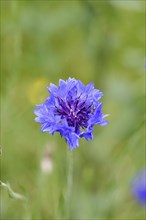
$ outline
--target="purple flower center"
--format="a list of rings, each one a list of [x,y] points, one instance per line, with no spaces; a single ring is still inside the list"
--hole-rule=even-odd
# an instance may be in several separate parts
[[[66,118],[67,121],[69,126],[75,127],[75,131],[79,131],[80,128],[84,129],[87,128],[88,124],[88,120],[91,114],[93,114],[94,110],[93,103],[89,102],[90,103],[87,103],[88,95],[83,99],[84,98],[80,99],[80,98],[82,94],[80,96],[74,99],[73,99],[69,97],[64,100],[60,97],[58,96],[57,98],[59,106],[55,106],[56,110],[55,113],[56,115],[60,115],[62,119],[65,118]]]

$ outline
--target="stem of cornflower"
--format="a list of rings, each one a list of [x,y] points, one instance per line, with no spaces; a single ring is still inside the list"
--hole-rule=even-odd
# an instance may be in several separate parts
[[[72,151],[69,151],[67,147],[67,169],[68,167],[67,174],[67,185],[66,192],[65,211],[65,218],[68,219],[69,219],[70,206],[71,202],[72,187],[73,181],[73,158]]]

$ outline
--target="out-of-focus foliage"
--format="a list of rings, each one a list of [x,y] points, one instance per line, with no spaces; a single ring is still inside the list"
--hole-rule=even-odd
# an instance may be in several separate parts
[[[28,197],[27,205],[20,201],[10,199],[6,192],[2,190],[1,207],[2,219],[57,219],[64,218],[64,196],[66,191],[67,173],[67,163],[66,154],[69,149],[63,140],[57,134],[53,136],[40,132],[40,126],[34,120],[33,110],[35,104],[43,102],[48,95],[46,88],[50,82],[57,84],[60,78],[65,79],[72,77],[79,79],[84,83],[95,82],[95,87],[104,92],[103,103],[103,112],[110,114],[109,120],[110,124],[105,127],[96,127],[94,131],[94,140],[88,142],[81,140],[80,147],[72,152],[74,161],[73,176],[73,185],[71,193],[70,209],[69,216],[73,219],[122,219],[144,219],[144,209],[134,199],[131,192],[131,182],[134,175],[145,165],[144,150],[144,66],[145,59],[144,50],[144,1],[124,1],[112,0],[94,1],[90,0],[76,1],[41,1],[1,0],[1,145],[3,150],[1,158],[2,172],[1,178],[3,182],[9,182],[14,190]]]

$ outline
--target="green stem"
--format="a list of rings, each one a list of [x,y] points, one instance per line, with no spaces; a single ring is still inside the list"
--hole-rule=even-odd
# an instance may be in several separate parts
[[[65,209],[66,216],[65,214],[66,219],[69,219],[70,206],[71,202],[72,187],[73,181],[73,157],[72,152],[68,150],[68,147],[67,149],[67,169],[68,167],[67,174],[67,182],[66,197],[66,208],[65,206],[66,210]]]

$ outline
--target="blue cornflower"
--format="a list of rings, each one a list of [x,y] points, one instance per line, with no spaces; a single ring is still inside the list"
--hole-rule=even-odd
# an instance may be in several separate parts
[[[100,124],[98,125],[104,126],[108,124],[108,121],[103,118],[108,115],[103,115],[102,110],[102,103],[98,101],[102,96],[104,94],[100,91],[94,88],[94,83],[91,83],[86,86],[80,81],[70,77],[67,81],[59,80],[59,87],[51,83],[49,88],[47,88],[50,94],[50,95],[43,104],[36,105],[38,109],[33,112],[37,115],[36,121],[42,124],[41,128],[42,132],[49,132],[50,134],[54,134],[54,132],[59,132],[61,136],[63,136],[69,145],[71,150],[79,145],[78,140],[83,137],[87,140],[89,139],[93,139],[92,131],[95,124]]]
[[[132,183],[132,192],[134,196],[139,203],[143,205],[146,205],[146,169],[143,170],[136,175]]]

